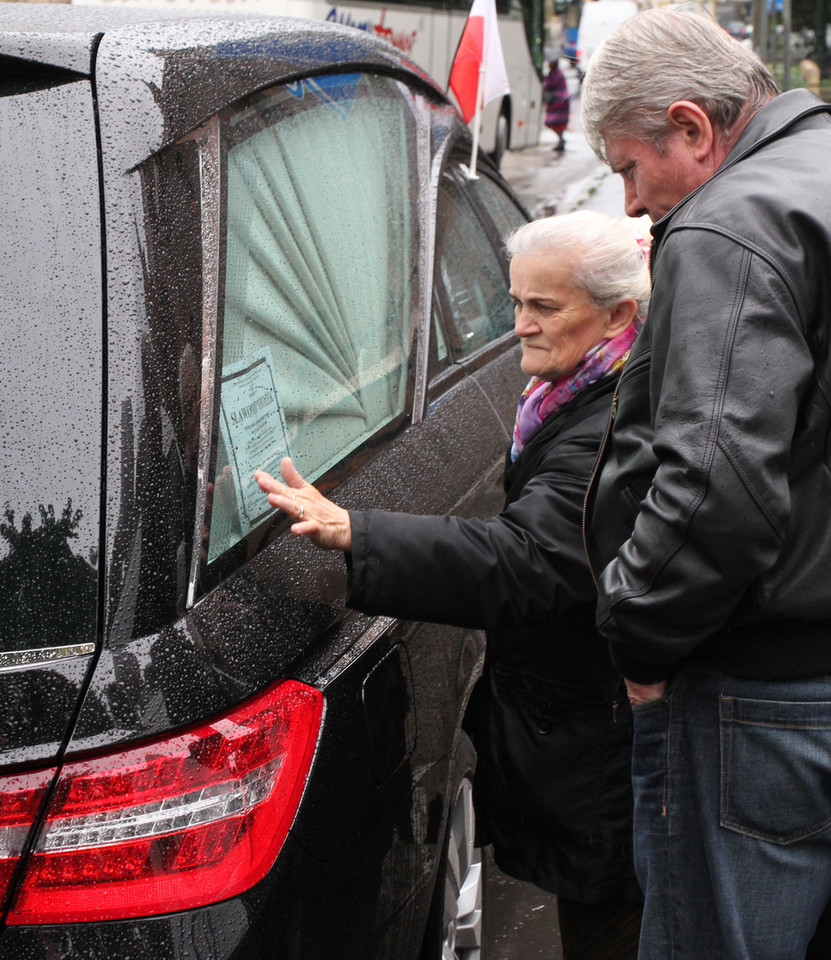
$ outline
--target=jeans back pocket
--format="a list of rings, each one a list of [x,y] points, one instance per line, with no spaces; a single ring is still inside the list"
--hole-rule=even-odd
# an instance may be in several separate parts
[[[720,701],[721,773],[721,825],[728,829],[781,845],[792,843],[821,832],[831,825],[831,703],[756,700],[723,696]]]

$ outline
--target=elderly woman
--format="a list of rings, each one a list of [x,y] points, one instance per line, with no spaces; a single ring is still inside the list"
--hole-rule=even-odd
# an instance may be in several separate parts
[[[504,510],[489,520],[395,514],[374,510],[346,512],[305,482],[287,458],[281,465],[283,484],[261,471],[256,476],[270,503],[297,518],[291,529],[323,548],[344,550],[349,570],[348,605],[366,612],[487,629],[487,658],[476,744],[480,759],[475,798],[478,817],[502,871],[557,894],[564,960],[635,958],[641,901],[631,864],[630,711],[624,688],[594,627],[595,588],[585,559],[582,535],[582,502],[608,417],[615,384],[639,328],[650,290],[645,255],[629,226],[601,215],[583,212],[536,221],[519,228],[507,241],[516,333],[522,343],[522,369],[531,378],[519,401],[513,443],[506,457]]]

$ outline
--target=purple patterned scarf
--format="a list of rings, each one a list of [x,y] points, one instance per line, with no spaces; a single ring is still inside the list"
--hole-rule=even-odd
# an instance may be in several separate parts
[[[643,322],[643,318],[636,318],[630,326],[615,338],[603,340],[587,352],[575,370],[553,382],[532,377],[519,399],[511,455],[511,460],[516,460],[525,445],[545,419],[562,407],[580,391],[605,376],[621,369],[628,356],[636,336]]]

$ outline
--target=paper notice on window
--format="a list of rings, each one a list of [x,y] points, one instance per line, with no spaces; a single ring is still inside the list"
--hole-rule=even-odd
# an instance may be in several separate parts
[[[244,535],[254,528],[261,519],[273,511],[254,478],[254,470],[261,469],[279,478],[279,461],[290,454],[285,417],[277,394],[276,378],[269,348],[266,347],[241,362],[223,368],[220,410],[220,428],[233,470],[240,509],[240,521]]]

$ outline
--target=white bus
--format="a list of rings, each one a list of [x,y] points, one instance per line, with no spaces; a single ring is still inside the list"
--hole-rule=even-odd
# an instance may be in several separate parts
[[[443,0],[400,3],[395,0],[376,2],[372,0],[341,4],[320,0],[72,0],[78,4],[90,3],[164,7],[172,5],[229,12],[233,9],[254,13],[287,15],[334,21],[373,33],[401,49],[443,88],[447,89],[451,66],[472,0]],[[489,104],[481,117],[480,144],[498,163],[505,149],[517,149],[537,144],[542,118],[541,78],[543,66],[544,0],[496,0],[500,34],[510,87],[510,94]]]

